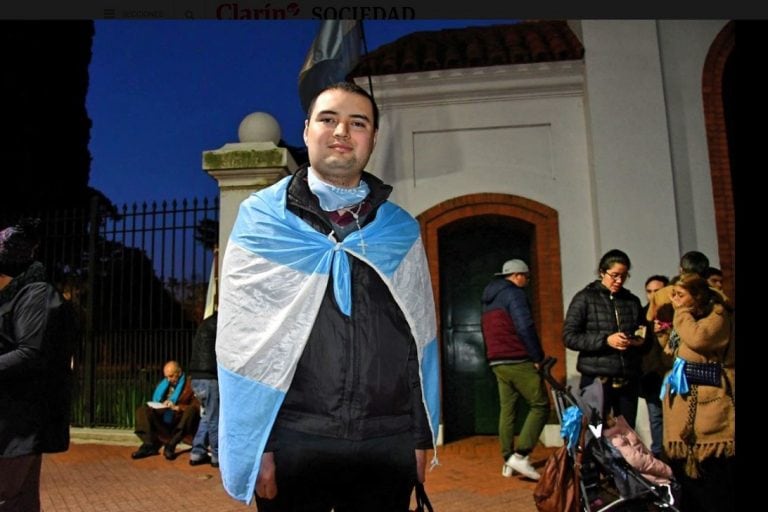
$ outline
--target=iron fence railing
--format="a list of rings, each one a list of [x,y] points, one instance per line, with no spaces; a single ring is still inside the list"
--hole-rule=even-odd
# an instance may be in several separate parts
[[[188,361],[192,338],[197,326],[202,319],[218,236],[219,205],[217,200],[199,200],[133,205],[115,209],[94,198],[89,208],[39,212],[24,212],[0,217],[0,228],[13,224],[21,217],[40,218],[40,244],[37,258],[46,265],[50,279],[75,306],[81,314],[82,340],[74,355],[73,366],[76,375],[73,400],[73,424],[81,426],[133,427],[135,406],[151,398],[152,389],[162,377],[162,365],[170,359],[178,360],[184,367]]]

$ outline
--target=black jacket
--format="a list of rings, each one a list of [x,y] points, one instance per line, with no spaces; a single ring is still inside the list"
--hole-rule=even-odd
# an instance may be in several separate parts
[[[645,324],[640,299],[624,288],[614,295],[599,281],[594,281],[576,294],[569,305],[563,328],[564,341],[567,348],[579,351],[577,369],[584,375],[614,377],[639,377],[643,351],[643,347],[630,347],[624,351],[617,350],[607,345],[607,337],[616,332],[635,331],[637,327]]]
[[[215,312],[203,321],[196,332],[192,345],[192,350],[189,363],[187,366],[187,373],[193,380],[198,379],[217,380],[217,362],[215,348],[218,312]]]
[[[41,264],[35,263],[15,278],[0,292],[0,458],[63,451],[68,450],[72,376],[70,366],[74,345],[79,335],[77,318],[70,303],[64,300],[55,288],[44,280],[45,273]]]
[[[332,286],[328,286],[295,374],[276,421],[276,427],[330,437],[357,440],[412,431],[416,448],[432,447],[432,439],[422,399],[416,347],[406,319],[383,281],[369,265],[350,257],[352,280],[352,309],[350,318],[342,314],[336,303]],[[330,233],[332,227],[306,182],[307,169],[299,169],[288,187],[288,208],[321,233]],[[373,221],[377,208],[388,198],[391,188],[366,172],[363,177],[371,189],[365,222]],[[268,445],[267,452],[275,447]]]

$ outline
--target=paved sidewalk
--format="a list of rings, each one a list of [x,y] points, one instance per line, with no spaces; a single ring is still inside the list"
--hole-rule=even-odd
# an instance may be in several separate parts
[[[136,461],[130,459],[130,454],[139,444],[124,442],[120,445],[73,442],[67,453],[44,455],[42,473],[42,503],[44,512],[134,512],[152,510],[167,512],[187,512],[199,510],[222,512],[255,511],[255,505],[249,507],[230,498],[222,488],[218,471],[208,465],[189,467],[189,452],[184,452],[174,461],[167,461],[160,455]],[[428,473],[426,488],[436,512],[536,512],[532,497],[534,482],[516,477],[504,479],[501,475],[501,458],[498,452],[498,439],[494,436],[476,436],[438,447],[440,465]],[[534,465],[541,468],[552,449],[539,446],[531,456]]]

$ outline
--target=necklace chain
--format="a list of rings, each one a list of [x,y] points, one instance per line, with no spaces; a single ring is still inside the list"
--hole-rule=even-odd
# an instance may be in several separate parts
[[[360,201],[356,206],[356,208],[348,207],[344,207],[339,209],[339,211],[343,211],[348,213],[352,215],[356,225],[360,237],[360,241],[358,244],[364,256],[365,254],[367,245],[364,240],[361,226],[359,220],[359,215],[364,201]]]
[[[339,208],[339,211],[343,211],[348,213],[352,215],[356,222],[358,222],[357,221],[359,217],[359,213],[362,207],[364,201],[360,201],[354,208],[350,206]],[[358,230],[359,228],[359,223],[358,225]]]

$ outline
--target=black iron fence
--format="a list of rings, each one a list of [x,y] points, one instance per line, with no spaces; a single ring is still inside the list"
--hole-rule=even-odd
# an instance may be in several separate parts
[[[73,405],[73,424],[79,426],[133,427],[135,406],[150,399],[154,387],[162,377],[162,365],[170,359],[178,360],[184,368],[188,360],[193,336],[203,316],[211,273],[215,266],[219,208],[217,200],[168,202],[126,206],[114,211],[95,198],[88,209],[17,214],[0,219],[0,228],[12,224],[22,216],[32,216],[40,219],[41,242],[37,257],[46,265],[50,279],[77,308],[81,314],[82,340],[72,360],[76,378]]]

